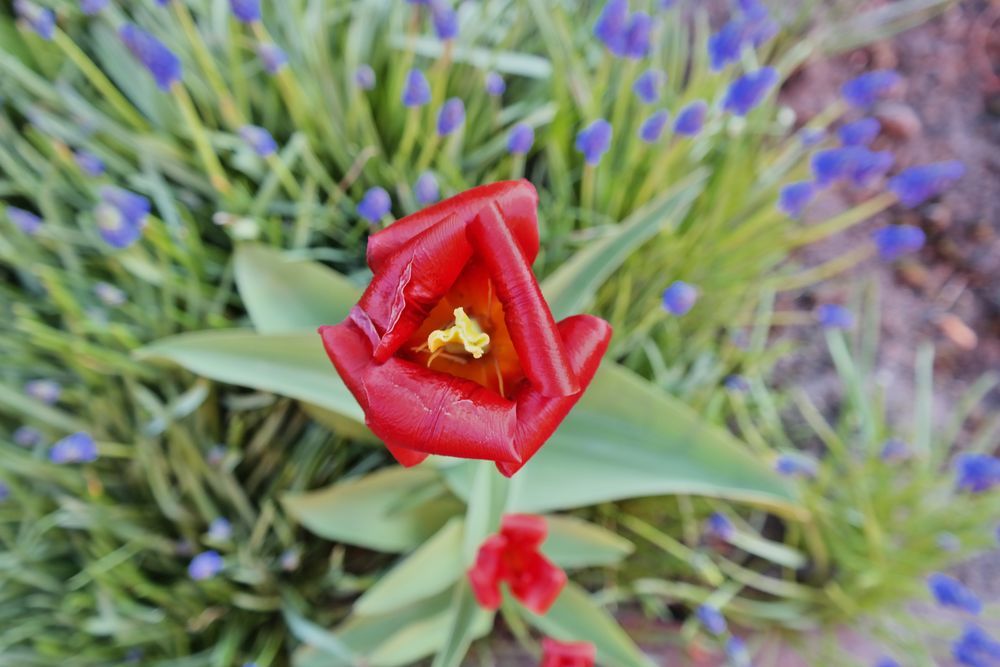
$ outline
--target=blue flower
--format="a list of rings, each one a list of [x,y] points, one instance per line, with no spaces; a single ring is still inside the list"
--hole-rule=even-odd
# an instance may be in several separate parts
[[[738,374],[734,374],[726,377],[723,384],[728,391],[735,393],[743,393],[749,390],[750,386],[746,378]]]
[[[767,7],[757,4],[744,11],[743,25],[744,29],[744,41],[755,47],[760,47],[777,34],[779,25],[770,17]]]
[[[911,208],[919,205],[943,192],[963,175],[965,170],[964,165],[958,161],[947,161],[911,167],[901,172],[889,180],[888,187],[897,197],[902,205]]]
[[[624,35],[624,56],[633,59],[640,59],[645,57],[650,49],[650,35],[652,27],[652,18],[644,12],[636,11],[631,17]]]
[[[698,296],[698,291],[694,286],[682,281],[675,281],[663,292],[662,299],[663,308],[672,315],[681,316],[689,312],[696,303]]]
[[[677,115],[674,125],[674,132],[679,135],[686,136],[695,136],[700,132],[704,124],[706,114],[708,108],[707,103],[701,100],[697,100],[690,103],[682,109]]]
[[[273,75],[279,72],[288,63],[288,59],[287,55],[280,47],[273,43],[264,43],[256,45],[256,50],[258,57],[263,65],[266,72]]]
[[[427,205],[437,202],[440,198],[440,190],[438,182],[434,174],[429,171],[424,171],[418,178],[414,185],[414,191],[417,202],[423,205]]]
[[[354,75],[354,81],[358,88],[362,90],[369,90],[373,89],[376,83],[376,74],[373,68],[367,64],[361,64],[356,68]]]
[[[722,108],[739,116],[744,116],[762,101],[769,90],[777,83],[778,77],[777,71],[772,67],[764,67],[753,72],[748,72],[731,83],[723,101]]]
[[[83,172],[90,176],[95,177],[101,176],[105,170],[105,166],[102,160],[94,154],[88,151],[81,150],[74,153],[74,158],[77,164]]]
[[[296,549],[292,548],[283,552],[280,557],[280,563],[281,567],[284,571],[289,572],[297,570],[301,563],[301,555]]]
[[[421,70],[414,68],[408,72],[404,87],[402,94],[402,102],[404,106],[411,107],[416,107],[426,105],[431,99],[431,92],[429,83],[424,74]]]
[[[659,140],[669,118],[669,113],[665,110],[661,110],[654,113],[644,120],[639,129],[638,135],[641,140],[646,143],[653,143]]]
[[[799,133],[799,139],[803,146],[808,147],[813,146],[823,141],[826,137],[826,133],[824,130],[817,128],[803,128]]]
[[[458,20],[456,12],[442,0],[434,0],[430,3],[431,9],[431,16],[435,31],[439,39],[445,41],[453,39],[458,35]]]
[[[853,185],[860,188],[869,186],[878,178],[890,170],[894,162],[894,154],[890,151],[873,151],[861,146],[856,146],[852,156],[852,162],[848,171],[848,176]]]
[[[724,648],[727,657],[732,667],[752,667],[751,658],[745,642],[740,637],[732,636],[727,641]]]
[[[233,14],[239,21],[249,24],[261,20],[261,15],[260,0],[230,0],[230,7]]]
[[[881,124],[876,118],[866,117],[853,122],[842,125],[838,130],[838,135],[842,144],[846,146],[854,145],[861,146],[865,146],[871,143],[878,135],[881,129]]]
[[[23,209],[9,205],[6,209],[6,213],[9,220],[23,232],[29,235],[35,235],[41,228],[43,221],[38,215]]]
[[[112,307],[118,307],[124,304],[127,300],[127,296],[124,291],[115,286],[105,282],[98,282],[94,287],[94,293],[105,306]]]
[[[908,459],[911,454],[909,446],[906,442],[896,438],[892,438],[883,443],[880,453],[880,459],[886,462],[896,462]]]
[[[43,437],[41,432],[30,426],[19,426],[14,432],[12,436],[14,443],[22,447],[32,447],[40,443]]]
[[[952,645],[952,654],[958,663],[967,667],[995,667],[1000,661],[1000,643],[979,627],[970,624],[965,627],[961,636]]]
[[[37,379],[25,383],[24,388],[24,392],[29,396],[48,405],[54,405],[59,399],[62,392],[62,387],[58,382],[46,379]]]
[[[856,147],[846,147],[842,148],[834,148],[818,151],[811,157],[811,167],[818,187],[825,187],[838,180],[847,176],[855,160]]]
[[[575,148],[584,155],[585,161],[589,166],[596,166],[600,161],[604,153],[608,150],[612,136],[612,127],[609,122],[603,119],[599,119],[594,121],[577,133],[575,141]]]
[[[99,455],[96,443],[90,435],[84,432],[76,432],[54,443],[49,452],[50,461],[57,464],[89,463],[97,460]]]
[[[822,304],[816,310],[816,318],[822,328],[827,329],[852,329],[855,323],[853,314],[850,310],[843,306],[835,304]]]
[[[211,522],[208,528],[207,534],[209,538],[215,541],[222,542],[228,541],[232,535],[232,525],[226,518],[218,517]]]
[[[114,186],[107,186],[101,189],[101,202],[95,210],[95,216],[101,237],[111,246],[121,249],[132,245],[142,234],[150,209],[150,201],[142,196]]]
[[[883,657],[875,663],[874,667],[902,667],[899,663],[893,659],[888,657]]]
[[[387,191],[380,187],[373,187],[365,192],[362,199],[357,206],[357,210],[360,216],[373,224],[378,222],[389,213],[392,204],[391,199]]]
[[[189,564],[188,571],[190,578],[196,581],[201,581],[215,577],[224,568],[224,562],[222,556],[214,550],[204,552],[200,553],[193,558]]]
[[[80,10],[86,15],[94,15],[98,13],[106,7],[108,3],[108,0],[80,0]]]
[[[463,125],[465,118],[465,109],[463,101],[458,98],[451,98],[446,100],[439,111],[437,119],[437,131],[440,136],[447,136]]]
[[[955,578],[940,572],[935,572],[928,577],[927,584],[930,591],[938,603],[942,606],[955,608],[975,615],[981,612],[982,604],[976,595]]]
[[[740,57],[744,40],[744,25],[739,19],[732,19],[721,27],[719,31],[710,36],[708,40],[708,48],[711,70],[716,72],[721,70],[729,63],[737,61]]]
[[[119,36],[132,55],[153,75],[158,87],[162,90],[168,90],[173,83],[180,81],[182,74],[182,67],[180,59],[154,36],[133,24],[126,23],[119,30]]]
[[[816,192],[816,186],[810,181],[802,181],[787,184],[782,187],[779,193],[778,206],[779,210],[792,218],[796,218],[800,217],[805,208],[813,198]]]
[[[0,503],[2,503],[9,499],[10,495],[10,490],[8,486],[4,483],[0,481]]]
[[[633,84],[633,90],[637,97],[643,102],[647,104],[652,104],[658,101],[661,95],[661,91],[667,80],[667,74],[661,70],[652,68],[646,70],[637,78]]]
[[[498,73],[494,71],[486,72],[485,81],[485,87],[489,96],[498,97],[503,95],[506,89],[506,84],[502,76]]]
[[[894,261],[902,257],[919,251],[924,245],[926,241],[926,236],[922,229],[909,225],[891,225],[875,231],[872,236],[877,248],[879,256],[883,261]]]
[[[534,130],[528,123],[519,123],[511,128],[508,138],[507,149],[512,154],[526,154],[533,145],[535,136]]]
[[[729,519],[724,515],[718,512],[714,512],[709,517],[707,521],[707,532],[712,536],[727,541],[732,538],[735,533],[735,528]]]
[[[245,125],[239,129],[239,134],[244,141],[248,144],[257,155],[264,157],[272,155],[277,151],[277,144],[270,132],[266,129],[262,127],[254,125]]]
[[[676,0],[659,0],[658,4],[659,10],[667,10],[671,8],[676,5]]]
[[[962,453],[955,459],[956,485],[958,490],[979,493],[991,490],[1000,483],[1000,459],[983,454],[971,453]]]
[[[876,70],[861,75],[845,83],[841,90],[842,97],[851,105],[860,108],[866,108],[870,107],[897,85],[901,78],[899,74],[893,70]]]
[[[594,26],[593,33],[614,55],[624,55],[625,35],[629,20],[629,11],[628,0],[608,0],[604,6]]]
[[[816,460],[809,456],[802,454],[781,454],[776,458],[774,466],[775,471],[784,476],[793,477],[813,478],[817,475],[818,465]]]
[[[723,635],[727,630],[727,624],[725,618],[716,607],[706,604],[702,604],[697,608],[696,613],[698,619],[703,626],[711,633],[715,635]]]
[[[14,8],[20,18],[26,22],[42,39],[51,40],[55,27],[55,15],[50,9],[41,7],[33,2],[26,0],[14,0]]]

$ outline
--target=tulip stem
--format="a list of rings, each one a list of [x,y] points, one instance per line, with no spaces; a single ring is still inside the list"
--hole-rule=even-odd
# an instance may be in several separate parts
[[[170,87],[179,106],[182,114],[192,134],[196,149],[209,175],[211,183],[216,190],[225,195],[229,193],[231,187],[217,156],[209,141],[207,133],[199,118],[192,101],[186,89],[181,83],[176,82]]]

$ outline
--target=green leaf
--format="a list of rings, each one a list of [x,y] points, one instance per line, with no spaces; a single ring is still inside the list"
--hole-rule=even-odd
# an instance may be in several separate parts
[[[510,482],[497,471],[493,462],[485,461],[475,461],[470,464],[475,470],[472,491],[467,497],[467,508],[463,546],[463,559],[466,565],[471,565],[474,561],[479,548],[487,536],[499,529],[501,517],[507,504]]]
[[[449,45],[453,61],[468,64],[481,69],[492,69],[502,73],[538,79],[548,78],[552,72],[552,64],[546,59],[527,53],[500,51],[457,45]],[[442,41],[428,37],[394,36],[389,39],[389,45],[398,50],[410,50],[419,55],[437,59],[443,55],[445,47]]]
[[[337,636],[303,617],[294,609],[290,607],[284,607],[283,614],[285,621],[293,635],[300,641],[309,645],[314,646],[330,656],[334,656],[348,664],[355,664],[356,660],[351,649]]]
[[[541,287],[556,320],[585,311],[601,286],[638,247],[666,228],[675,224],[684,218],[694,201],[704,188],[707,172],[699,169],[662,195],[634,213],[611,233],[579,250],[544,281]]]
[[[528,621],[546,635],[564,641],[588,641],[595,645],[599,664],[620,667],[653,667],[653,663],[645,656],[609,613],[595,604],[585,590],[570,582],[566,586],[554,604],[544,616],[537,615],[518,604],[519,608]]]
[[[542,552],[563,568],[574,568],[616,565],[634,551],[634,545],[629,541],[601,527],[574,517],[550,515],[546,517],[549,531],[548,536],[542,547]]]
[[[435,657],[431,667],[459,667],[473,640],[479,635],[482,628],[491,626],[494,614],[486,611],[480,607],[472,591],[467,578],[463,577],[455,591],[448,622],[447,637],[442,647]]]
[[[137,351],[138,358],[168,360],[192,372],[217,381],[249,387],[286,396],[311,403],[360,424],[364,423],[363,412],[340,378],[325,354],[320,337],[316,334],[259,335],[245,329],[188,333],[163,339]]]
[[[243,302],[257,331],[266,334],[292,333],[302,331],[313,331],[323,324],[334,324],[345,319],[360,297],[362,290],[342,275],[317,262],[290,260],[279,250],[256,244],[242,244],[236,249],[234,263],[236,282]]]
[[[377,581],[354,605],[354,613],[361,615],[375,615],[384,614],[409,605],[417,601],[434,596],[446,590],[464,575],[465,569],[462,560],[462,544],[463,520],[455,516],[442,529]]]
[[[328,539],[387,552],[404,552],[416,548],[442,527],[448,519],[461,512],[461,506],[440,487],[440,493],[427,494],[440,484],[440,478],[434,470],[391,467],[366,476],[336,484],[325,489],[304,494],[285,496],[282,500],[285,509],[297,520],[315,534]]]
[[[519,472],[507,511],[537,513],[587,506],[606,501],[669,494],[692,494],[756,503],[787,514],[801,515],[791,486],[754,456],[727,431],[704,420],[688,406],[630,371],[612,363],[604,363],[582,399],[542,450]],[[466,462],[442,469],[451,490],[464,499],[471,489],[471,470]]]

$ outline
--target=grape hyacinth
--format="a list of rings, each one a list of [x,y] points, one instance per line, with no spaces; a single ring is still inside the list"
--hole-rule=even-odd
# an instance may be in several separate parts
[[[732,667],[751,667],[752,664],[750,654],[745,642],[740,637],[732,636],[726,642],[724,649],[726,655]]]
[[[715,72],[721,71],[727,64],[738,61],[741,53],[744,41],[744,26],[739,19],[734,18],[730,20],[719,29],[719,31],[710,36],[708,42],[708,50],[711,70]]]
[[[226,518],[218,517],[211,522],[208,528],[207,534],[210,539],[219,542],[224,542],[229,540],[232,536],[232,525]]]
[[[512,127],[508,137],[508,142],[507,146],[509,154],[522,155],[527,153],[533,145],[535,136],[533,128],[526,123],[519,123]]]
[[[647,104],[655,104],[660,98],[662,89],[666,82],[667,78],[667,74],[660,69],[646,69],[633,83],[633,90],[637,97],[643,102]]]
[[[609,122],[603,119],[597,119],[576,134],[575,148],[584,155],[585,161],[589,166],[596,166],[600,161],[603,155],[609,148],[612,135],[612,127]]]
[[[429,171],[424,171],[418,178],[414,185],[414,192],[417,202],[422,205],[427,205],[437,202],[440,198],[440,190],[438,182],[434,174]]]
[[[134,57],[151,73],[159,88],[164,91],[169,89],[173,83],[180,81],[182,74],[181,60],[166,46],[150,33],[133,24],[126,23],[119,30],[119,37]]]
[[[94,15],[98,13],[106,7],[109,0],[80,0],[80,8],[83,14],[88,15]]]
[[[691,137],[696,135],[702,130],[707,112],[708,107],[706,102],[700,100],[696,100],[685,106],[677,115],[674,125],[674,132],[679,135]]]
[[[370,223],[374,224],[378,222],[389,213],[392,204],[391,199],[387,191],[383,188],[375,186],[365,192],[361,201],[358,203],[357,208],[359,215]]]
[[[105,282],[98,282],[94,287],[94,293],[105,306],[112,307],[118,307],[126,303],[127,297],[124,291],[115,286]]]
[[[29,0],[15,0],[13,4],[15,11],[19,17],[29,25],[33,31],[46,40],[51,40],[55,29],[55,16],[52,10],[40,6]]]
[[[706,528],[708,534],[719,539],[727,541],[732,538],[735,533],[735,528],[729,519],[724,515],[718,512],[714,512],[708,517]]]
[[[899,663],[893,659],[888,657],[882,657],[875,663],[874,667],[902,667]]]
[[[693,307],[697,301],[698,293],[697,289],[693,286],[683,281],[675,281],[663,292],[662,299],[663,308],[669,313],[676,316],[681,316],[687,314]]]
[[[458,34],[458,20],[457,13],[443,0],[431,0],[430,5],[432,22],[437,36],[440,40],[445,41],[454,39]]]
[[[485,79],[485,87],[487,94],[493,97],[498,97],[503,95],[506,90],[506,85],[505,81],[501,75],[494,71],[486,72]]]
[[[261,20],[261,15],[260,0],[229,0],[230,8],[234,16],[241,22],[249,24]]]
[[[939,195],[962,176],[965,170],[963,163],[956,161],[946,161],[907,168],[891,179],[888,184],[888,188],[896,195],[902,205],[911,208],[918,206],[928,200]]]
[[[650,49],[650,35],[652,28],[652,18],[644,12],[635,12],[631,17],[624,35],[623,55],[627,58],[634,59],[641,59],[647,56]]]
[[[414,68],[408,72],[401,99],[404,106],[409,107],[418,107],[427,104],[431,99],[431,93],[430,86],[426,77],[421,70]]]
[[[731,83],[724,98],[722,106],[723,110],[728,111],[738,116],[744,116],[761,102],[769,90],[777,83],[778,77],[777,71],[771,67],[764,67],[753,72],[748,72]]]
[[[911,454],[910,448],[905,441],[893,438],[886,441],[883,445],[880,451],[880,459],[889,463],[902,461],[908,459]]]
[[[271,43],[264,43],[256,45],[256,53],[265,70],[268,74],[275,75],[285,67],[288,62],[287,54],[278,45]]]
[[[994,667],[1000,663],[1000,643],[986,632],[977,626],[969,624],[965,627],[961,636],[952,645],[952,655],[959,664],[968,667]]]
[[[816,185],[810,181],[802,181],[787,184],[782,187],[779,193],[778,206],[779,210],[792,218],[797,218],[801,216],[804,210],[816,194]]]
[[[880,258],[884,261],[890,262],[918,251],[923,247],[926,241],[926,236],[922,229],[911,225],[891,225],[875,231],[872,236]]]
[[[95,210],[95,216],[100,234],[106,243],[118,249],[126,248],[139,239],[146,224],[147,217],[151,209],[149,200],[142,196],[114,186],[107,186],[101,189],[101,202]]]
[[[853,160],[848,171],[849,180],[855,187],[862,188],[869,186],[876,180],[890,170],[894,163],[895,159],[892,151],[873,151],[861,146],[856,146],[854,151]]]
[[[11,222],[23,232],[31,236],[35,235],[41,228],[43,224],[43,220],[37,215],[29,211],[9,205],[6,209],[7,216]]]
[[[463,101],[458,98],[451,98],[446,100],[439,111],[437,119],[437,131],[440,136],[448,136],[464,124],[465,120],[465,107]]]
[[[238,130],[241,137],[256,154],[261,157],[267,157],[276,153],[278,147],[276,142],[270,132],[266,129],[262,127],[254,125],[245,125]]]
[[[13,442],[19,446],[27,448],[33,447],[41,442],[43,437],[42,433],[38,429],[25,425],[17,428],[12,435]]]
[[[88,151],[82,150],[74,153],[74,159],[76,163],[84,173],[92,177],[100,177],[105,171],[105,166],[102,160],[98,156]]]
[[[735,393],[744,393],[749,391],[750,387],[749,383],[745,377],[737,374],[726,376],[723,383],[724,387],[729,391]]]
[[[853,313],[844,306],[836,304],[822,304],[816,310],[816,318],[821,327],[830,330],[836,329],[847,330],[854,328],[855,321]]]
[[[8,486],[4,483],[0,481],[0,503],[4,503],[9,499],[10,495],[10,490]]]
[[[638,135],[641,140],[646,143],[653,143],[659,140],[669,119],[669,113],[665,110],[661,110],[654,113],[644,120],[639,129]]]
[[[979,493],[988,491],[1000,484],[1000,459],[985,454],[971,453],[967,452],[959,455],[955,460],[956,484],[958,490]]]
[[[940,572],[934,572],[927,579],[928,588],[939,605],[954,608],[974,615],[979,614],[982,608],[982,603],[976,595],[955,578]]]
[[[841,87],[841,94],[845,101],[852,106],[863,109],[871,107],[893,89],[901,80],[900,75],[893,70],[876,70],[861,75],[847,82]]]
[[[371,90],[375,87],[376,81],[376,74],[373,68],[367,64],[361,64],[356,68],[354,75],[354,80],[358,89],[363,90]]]
[[[99,455],[96,443],[90,435],[84,432],[76,432],[54,443],[49,452],[49,459],[52,463],[59,464],[88,463],[96,461]]]
[[[781,454],[776,458],[774,466],[775,471],[784,476],[789,477],[814,478],[817,474],[818,464],[816,460],[804,454]]]
[[[844,146],[866,146],[872,142],[877,137],[881,130],[881,123],[875,118],[867,117],[842,125],[837,131],[839,139]]]
[[[203,581],[214,577],[220,573],[224,566],[224,562],[222,557],[218,552],[210,550],[196,555],[191,561],[188,568],[188,573],[190,578],[196,581]]]
[[[47,405],[54,405],[59,399],[62,392],[62,387],[58,382],[46,379],[37,379],[25,383],[24,388],[25,394]]]
[[[698,607],[696,611],[697,618],[704,627],[711,633],[718,636],[724,634],[727,630],[727,624],[725,618],[716,607],[707,604],[703,604]]]
[[[628,26],[629,16],[628,0],[607,0],[593,28],[593,34],[615,55],[624,55],[624,36]]]

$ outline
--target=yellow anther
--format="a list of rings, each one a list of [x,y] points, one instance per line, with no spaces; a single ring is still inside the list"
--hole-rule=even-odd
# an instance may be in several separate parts
[[[459,352],[463,349],[467,353],[478,359],[482,357],[491,341],[489,335],[483,332],[476,321],[472,319],[465,313],[464,308],[460,307],[453,311],[455,320],[453,325],[446,329],[433,331],[428,335],[427,346],[431,354],[444,347],[448,352]],[[461,348],[455,349],[460,344]]]

